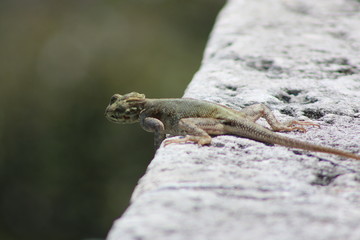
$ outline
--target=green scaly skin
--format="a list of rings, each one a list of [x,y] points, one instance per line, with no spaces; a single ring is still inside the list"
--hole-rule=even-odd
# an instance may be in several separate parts
[[[182,138],[165,140],[164,145],[175,143],[195,142],[201,145],[207,145],[211,143],[211,136],[220,135],[234,135],[272,144],[276,144],[288,147],[302,149],[310,151],[327,153],[360,160],[360,156],[352,153],[328,147],[313,144],[282,136],[273,132],[274,131],[307,131],[303,128],[295,125],[318,125],[308,122],[292,121],[288,123],[282,123],[278,121],[268,107],[262,104],[258,104],[247,107],[240,111],[237,111],[221,105],[205,101],[181,98],[181,99],[172,98],[166,99],[147,99],[144,94],[133,92],[123,95],[115,94],[111,99],[105,113],[106,118],[112,122],[123,124],[129,124],[139,122],[142,128],[147,131],[155,133],[155,148],[158,148],[168,134],[176,136],[186,136]],[[254,122],[261,117],[266,119],[273,131],[269,130]]]

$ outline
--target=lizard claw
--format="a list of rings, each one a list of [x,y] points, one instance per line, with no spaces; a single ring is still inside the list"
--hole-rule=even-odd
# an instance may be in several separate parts
[[[165,147],[170,144],[175,143],[186,143],[190,142],[197,143],[199,146],[208,145],[211,143],[211,137],[209,136],[196,136],[186,135],[185,137],[181,138],[168,139],[164,141],[164,147]]]
[[[321,125],[317,124],[307,121],[301,121],[293,120],[289,122],[288,125],[288,126],[299,125],[304,125],[304,126],[306,125],[311,126],[315,126],[320,128],[320,126]]]
[[[164,147],[165,147],[170,144],[175,143],[184,143],[188,142],[188,139],[185,137],[181,137],[183,138],[178,138],[166,139],[164,142]]]
[[[290,127],[290,131],[299,131],[304,133],[308,131],[304,128],[302,127]]]
[[[304,133],[308,131],[303,127],[299,126],[294,126],[296,125],[309,126],[315,126],[320,127],[320,125],[311,122],[303,121],[299,121],[293,120],[289,122],[288,122],[277,127],[275,131],[283,131],[287,132],[294,131],[299,131]]]

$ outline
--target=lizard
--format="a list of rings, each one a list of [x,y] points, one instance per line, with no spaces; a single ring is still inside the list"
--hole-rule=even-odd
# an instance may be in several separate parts
[[[321,152],[340,156],[360,160],[360,155],[333,148],[302,141],[275,133],[276,132],[284,132],[297,131],[306,132],[305,125],[316,126],[320,126],[311,122],[294,120],[284,123],[278,121],[270,109],[264,104],[256,104],[248,106],[240,110],[236,110],[219,104],[207,101],[188,98],[161,98],[157,99],[145,98],[145,95],[136,92],[132,92],[124,95],[116,94],[111,97],[110,102],[105,111],[105,117],[112,122],[122,124],[129,124],[139,122],[142,128],[146,131],[154,133],[154,139],[155,149],[159,148],[167,133],[174,136],[184,136],[181,138],[173,138],[164,140],[164,146],[174,143],[184,143],[191,142],[196,143],[201,146],[211,144],[212,136],[221,135],[233,135],[250,139],[270,144],[274,144],[316,152]],[[262,117],[267,121],[271,128],[271,130],[256,123],[257,120]]]

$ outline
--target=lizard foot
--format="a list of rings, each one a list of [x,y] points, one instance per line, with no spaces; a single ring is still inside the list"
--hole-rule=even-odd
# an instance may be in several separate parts
[[[288,121],[288,126],[294,128],[294,130],[298,130],[302,132],[306,132],[307,130],[305,128],[301,127],[295,127],[294,125],[311,126],[315,126],[320,128],[320,126],[321,125],[317,124],[307,121],[299,121],[293,120],[289,122]]]
[[[185,137],[181,138],[169,139],[164,141],[164,147],[165,147],[170,144],[175,143],[185,143],[192,142],[196,143],[201,146],[205,145],[209,145],[211,142],[211,137],[209,136],[196,136],[186,135]]]
[[[293,120],[284,124],[284,125],[277,128],[276,131],[297,131],[304,132],[308,131],[303,127],[297,126],[294,125],[311,126],[315,126],[320,127],[320,125],[311,122],[305,121],[299,121]]]

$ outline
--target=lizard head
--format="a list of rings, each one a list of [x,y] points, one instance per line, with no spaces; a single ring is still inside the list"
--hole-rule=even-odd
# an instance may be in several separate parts
[[[145,102],[145,96],[146,95],[134,92],[132,92],[124,95],[116,94],[111,97],[110,102],[105,111],[105,116],[109,121],[122,124],[133,123],[138,122],[140,113],[143,109]]]

